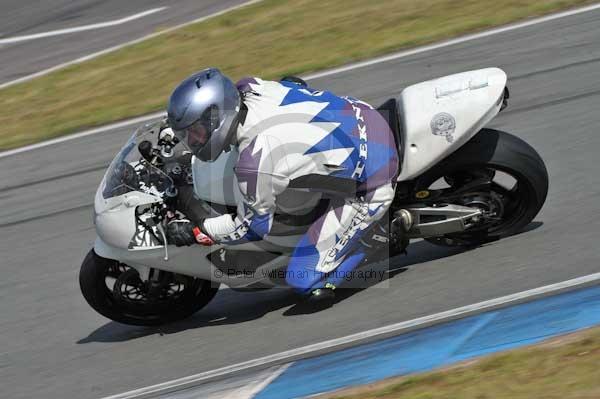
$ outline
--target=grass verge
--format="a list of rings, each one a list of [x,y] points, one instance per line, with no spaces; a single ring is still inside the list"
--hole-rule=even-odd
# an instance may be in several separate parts
[[[39,78],[0,90],[0,149],[8,149],[66,134],[77,130],[163,109],[170,93],[176,84],[192,72],[207,66],[217,66],[234,78],[250,75],[273,78],[292,73],[299,74],[334,66],[511,22],[521,19],[594,2],[590,0],[439,0],[393,0],[368,2],[361,0],[298,0],[294,1],[266,0],[209,20],[167,33],[78,65],[74,65]]]
[[[348,389],[348,390],[319,396],[318,399],[391,399],[395,398],[412,399],[445,399],[450,398],[473,399],[501,398],[520,399],[540,398],[551,399],[600,398],[600,327],[549,340],[539,345],[515,350],[464,363],[447,369],[413,376],[391,379],[367,386]]]

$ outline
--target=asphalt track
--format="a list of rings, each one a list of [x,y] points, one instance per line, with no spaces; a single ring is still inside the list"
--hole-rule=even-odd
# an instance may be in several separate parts
[[[411,83],[459,71],[497,65],[507,71],[512,94],[510,105],[490,126],[515,133],[533,145],[547,162],[551,183],[547,203],[527,232],[468,252],[438,248],[420,241],[409,248],[409,256],[394,259],[392,264],[400,270],[385,283],[365,289],[340,301],[332,308],[313,315],[291,315],[287,312],[295,299],[284,289],[248,294],[221,289],[213,303],[190,319],[161,329],[135,328],[114,323],[94,313],[81,298],[76,281],[79,263],[94,241],[90,203],[104,168],[129,134],[129,129],[119,129],[7,157],[0,159],[0,246],[3,277],[0,286],[0,396],[11,398],[93,398],[113,394],[318,342],[600,271],[597,243],[600,229],[598,154],[600,150],[600,11],[593,11],[335,75],[313,81],[311,86],[327,88],[377,103]]]
[[[176,2],[165,0],[109,0],[105,1],[91,0],[74,1],[70,0],[0,0],[0,39],[34,34],[116,20],[152,9],[163,7],[168,7],[161,11],[121,25],[105,28],[8,44],[0,44],[0,83],[4,83],[74,59],[154,33],[158,29],[168,28],[245,2],[244,0],[180,0]]]

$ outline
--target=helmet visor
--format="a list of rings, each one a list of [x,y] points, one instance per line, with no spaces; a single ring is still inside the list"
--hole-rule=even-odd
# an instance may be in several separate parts
[[[206,109],[200,118],[189,126],[177,132],[176,133],[180,139],[185,141],[193,153],[198,153],[208,142],[213,134],[220,126],[222,122],[220,116],[218,108],[216,105],[212,105]]]

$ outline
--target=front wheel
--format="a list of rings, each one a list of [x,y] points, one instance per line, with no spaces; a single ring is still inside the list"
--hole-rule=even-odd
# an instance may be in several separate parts
[[[157,277],[143,282],[135,269],[117,261],[100,257],[92,249],[84,259],[80,271],[79,280],[81,291],[88,304],[99,313],[112,320],[125,324],[145,326],[153,326],[175,321],[188,317],[208,304],[218,291],[218,285],[202,279],[161,271],[153,270]]]
[[[548,190],[548,174],[544,163],[540,156],[529,144],[517,137],[505,132],[489,129],[483,129],[460,149],[417,179],[415,193],[426,192],[437,193],[439,201],[478,208],[483,211],[483,216],[479,224],[465,231],[426,239],[434,244],[445,245],[476,245],[515,234],[523,230],[538,214],[545,201]],[[439,188],[440,183],[444,188]]]

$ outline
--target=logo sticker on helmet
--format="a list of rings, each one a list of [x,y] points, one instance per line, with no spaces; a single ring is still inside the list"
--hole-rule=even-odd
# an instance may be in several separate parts
[[[454,139],[453,135],[455,131],[456,127],[456,122],[455,118],[451,115],[447,113],[442,112],[437,114],[432,118],[431,122],[431,126],[432,134],[445,137],[449,143],[452,143]]]

